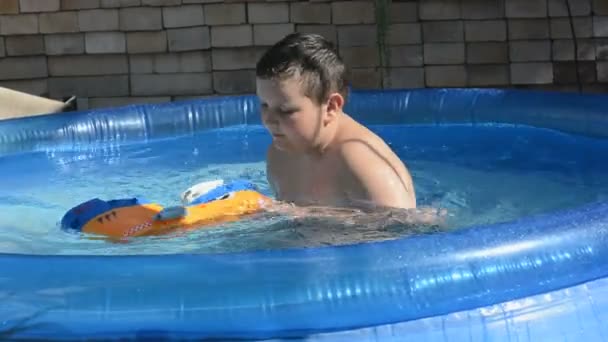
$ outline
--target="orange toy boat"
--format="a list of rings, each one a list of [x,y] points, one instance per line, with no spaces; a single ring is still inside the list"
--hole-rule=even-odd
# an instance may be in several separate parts
[[[80,231],[86,233],[122,238],[167,234],[180,229],[194,229],[224,222],[236,221],[246,215],[259,212],[271,199],[258,192],[252,183],[240,180],[225,184],[221,181],[203,183],[188,190],[181,196],[188,205],[165,208],[158,204],[137,198],[121,199],[106,201],[96,198],[85,202],[69,210],[62,219],[61,223],[62,229]]]

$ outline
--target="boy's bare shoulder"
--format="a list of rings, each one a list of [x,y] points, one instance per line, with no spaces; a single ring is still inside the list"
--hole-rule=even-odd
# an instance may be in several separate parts
[[[378,171],[381,169],[389,169],[395,171],[400,174],[406,171],[405,167],[399,158],[385,142],[373,133],[368,131],[364,131],[360,134],[343,140],[340,145],[339,149],[341,157],[345,162],[354,167],[365,167],[366,169],[372,167]]]
[[[366,128],[356,123],[347,133],[342,136],[339,146],[339,153],[345,168],[353,179],[363,187],[371,196],[382,197],[381,202],[399,203],[399,206],[415,206],[415,195],[411,176],[405,165],[384,140]]]
[[[400,163],[400,161],[393,151],[384,140],[364,126],[356,122],[352,122],[349,126],[349,129],[340,137],[339,149],[342,156],[348,159],[356,159],[354,160],[365,159],[372,161],[376,160],[378,161],[383,160],[391,164],[396,163],[394,162]]]

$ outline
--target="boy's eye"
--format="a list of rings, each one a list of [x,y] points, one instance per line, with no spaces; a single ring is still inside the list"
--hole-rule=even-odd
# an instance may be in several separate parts
[[[289,109],[291,110],[279,110],[279,114],[283,116],[287,116],[292,114],[296,112],[296,110]]]
[[[296,113],[299,109],[299,108],[292,106],[284,106],[278,108],[278,113],[281,115],[290,115]]]

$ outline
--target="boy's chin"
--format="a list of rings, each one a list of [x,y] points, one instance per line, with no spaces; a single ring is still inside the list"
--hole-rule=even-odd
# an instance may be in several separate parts
[[[291,150],[290,146],[288,142],[282,138],[273,138],[273,142],[272,143],[274,147],[278,150],[283,151],[289,151]]]
[[[278,150],[285,152],[290,152],[294,153],[305,152],[307,149],[303,147],[297,146],[292,144],[288,141],[283,138],[277,138],[279,139],[274,138],[272,143],[274,147]]]

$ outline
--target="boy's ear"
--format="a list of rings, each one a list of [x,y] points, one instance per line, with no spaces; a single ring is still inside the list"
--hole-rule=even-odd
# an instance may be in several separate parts
[[[331,94],[330,95],[327,102],[327,113],[328,119],[332,120],[336,118],[338,114],[342,112],[344,104],[344,97],[340,94],[336,92]]]

